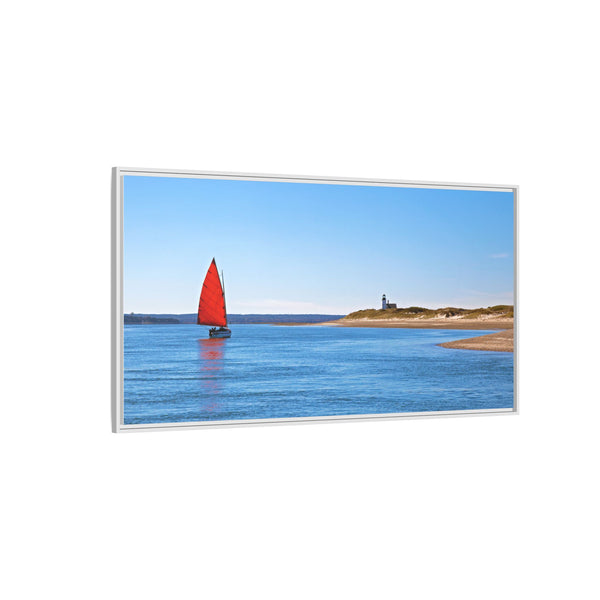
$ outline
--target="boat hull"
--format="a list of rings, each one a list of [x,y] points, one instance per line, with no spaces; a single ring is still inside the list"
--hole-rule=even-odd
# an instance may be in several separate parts
[[[227,338],[231,337],[231,332],[232,331],[227,328],[221,328],[217,329],[210,329],[209,332],[209,337],[214,338]]]

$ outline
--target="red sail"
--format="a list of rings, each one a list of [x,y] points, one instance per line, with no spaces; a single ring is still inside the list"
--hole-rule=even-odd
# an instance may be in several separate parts
[[[224,294],[214,258],[207,273],[203,284],[199,303],[197,323],[203,325],[218,326],[225,327],[227,324]]]

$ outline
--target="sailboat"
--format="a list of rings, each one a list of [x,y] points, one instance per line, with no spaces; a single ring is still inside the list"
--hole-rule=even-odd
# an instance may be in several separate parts
[[[198,312],[197,324],[212,326],[208,333],[211,338],[226,338],[231,337],[231,330],[227,328],[227,319],[224,286],[218,272],[214,257],[204,280],[200,296]]]

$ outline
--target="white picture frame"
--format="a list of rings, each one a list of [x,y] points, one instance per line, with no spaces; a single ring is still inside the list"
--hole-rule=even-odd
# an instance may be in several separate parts
[[[519,414],[518,391],[518,224],[518,201],[519,189],[517,185],[504,185],[432,182],[386,179],[369,179],[349,177],[335,177],[257,174],[166,169],[114,167],[112,171],[111,260],[112,287],[111,324],[112,355],[111,410],[112,431],[116,433],[184,429],[196,429],[258,425],[266,425],[377,420],[395,420],[421,418]],[[514,200],[514,337],[513,378],[514,402],[512,408],[508,408],[368,414],[229,420],[134,424],[125,424],[123,419],[124,403],[124,355],[123,344],[124,336],[123,313],[123,257],[124,245],[123,218],[124,196],[123,180],[124,176],[135,176],[169,178],[184,178],[307,183],[355,186],[375,186],[512,192]]]

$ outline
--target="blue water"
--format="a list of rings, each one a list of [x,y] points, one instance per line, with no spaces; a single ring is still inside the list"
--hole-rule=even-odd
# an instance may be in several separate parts
[[[435,344],[490,333],[486,331],[415,329],[351,328],[318,326],[233,325],[230,339],[207,339],[208,328],[194,325],[124,325],[124,424],[134,424],[415,412],[478,409],[513,408],[513,353],[445,349]]]

